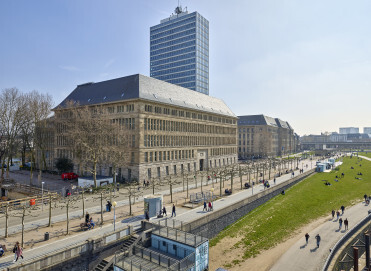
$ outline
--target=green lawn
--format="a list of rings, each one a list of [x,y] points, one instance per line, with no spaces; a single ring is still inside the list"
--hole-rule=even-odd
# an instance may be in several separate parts
[[[225,237],[230,237],[243,236],[241,240],[233,246],[243,251],[243,259],[253,257],[263,251],[272,247],[286,239],[293,232],[313,220],[330,213],[332,209],[340,209],[340,205],[349,206],[358,201],[362,200],[365,193],[371,194],[371,162],[364,160],[361,161],[356,157],[351,158],[344,158],[344,162],[338,171],[334,171],[330,173],[319,173],[303,181],[286,191],[286,195],[280,195],[276,197],[252,211],[236,223],[228,227],[217,236],[210,241],[210,245],[214,246]],[[334,181],[336,175],[340,176],[343,171],[346,175],[338,182]],[[332,185],[327,187],[322,180],[328,180]],[[357,176],[358,171],[362,172],[363,176]],[[239,260],[234,260],[233,265],[238,264]],[[358,180],[354,177],[362,177],[363,180]],[[350,169],[352,165],[355,169]]]
[[[371,158],[371,151],[366,152],[368,153],[364,152],[360,152],[357,154]]]

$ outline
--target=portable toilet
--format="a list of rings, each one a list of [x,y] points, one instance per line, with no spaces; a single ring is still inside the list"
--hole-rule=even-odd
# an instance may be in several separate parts
[[[144,215],[147,211],[149,217],[157,217],[157,215],[161,212],[162,208],[163,196],[158,194],[154,194],[156,195],[149,195],[145,197],[144,198]]]
[[[326,164],[324,163],[318,163],[317,166],[316,171],[319,172],[324,172],[326,169]]]

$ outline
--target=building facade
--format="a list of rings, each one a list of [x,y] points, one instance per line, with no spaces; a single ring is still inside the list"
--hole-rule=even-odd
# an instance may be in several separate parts
[[[66,109],[62,106],[68,101],[74,101],[82,106],[104,105],[108,120],[122,124],[130,130],[131,148],[127,150],[130,154],[130,162],[127,167],[117,169],[118,176],[127,179],[142,179],[165,176],[185,172],[201,171],[230,164],[237,163],[237,118],[222,100],[212,97],[152,78],[141,75],[133,75],[102,82],[80,85],[54,110],[56,120],[60,116],[60,112]],[[55,136],[54,160],[61,157],[75,158],[65,140],[56,131]],[[108,165],[100,165],[98,171],[99,175],[108,176],[112,174],[112,167]]]
[[[363,129],[363,133],[366,134],[371,134],[371,127],[364,127]]]
[[[248,115],[246,116],[239,116],[238,125],[238,153],[240,159],[259,158],[273,156],[287,155],[296,151],[297,141],[294,131],[288,123],[277,118],[274,118],[263,115]]]
[[[175,9],[175,13],[168,18],[161,20],[160,24],[154,26],[150,28],[150,76],[154,78],[174,84],[205,94],[209,95],[209,22],[197,12],[188,13],[179,6]]]
[[[359,128],[357,127],[342,127],[344,128],[339,128],[339,133],[342,134],[350,134],[359,133]]]

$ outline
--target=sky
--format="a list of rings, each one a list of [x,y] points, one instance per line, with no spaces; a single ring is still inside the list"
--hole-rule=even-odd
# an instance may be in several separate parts
[[[236,115],[262,114],[288,121],[299,135],[314,134],[329,131],[338,131],[338,127],[371,127],[371,1],[321,0],[243,0],[183,0],[180,4],[191,12],[197,11],[210,22],[209,95],[222,99]],[[178,4],[178,0],[33,0],[1,0],[0,5],[0,89],[16,87],[23,92],[35,90],[52,95],[56,106],[79,84],[102,81],[139,73],[149,76],[149,28],[171,15]]]

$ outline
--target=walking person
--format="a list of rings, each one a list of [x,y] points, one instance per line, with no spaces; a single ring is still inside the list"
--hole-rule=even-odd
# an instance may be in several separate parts
[[[176,211],[175,204],[173,204],[172,209],[172,216],[171,217],[173,217],[173,216],[176,217]]]
[[[339,220],[339,230],[341,230],[343,221],[341,217]]]
[[[90,216],[88,212],[86,212],[85,219],[85,223],[88,224],[90,220]]]
[[[209,201],[208,205],[209,211],[212,211],[213,207],[212,209],[212,205],[210,201]]]
[[[276,185],[276,178],[274,178],[274,185]]]
[[[308,244],[309,237],[310,237],[308,233],[306,233],[305,236],[306,244]]]
[[[207,204],[205,200],[204,202],[203,206],[204,204],[203,211],[207,211]]]
[[[340,214],[340,212],[338,211],[336,212],[337,218],[337,220],[339,220]]]
[[[18,261],[18,259],[20,256],[23,260],[23,249],[21,247],[19,242],[17,241],[13,250],[13,251],[15,254],[15,258],[14,262]]]
[[[341,208],[342,212],[342,216],[344,214],[345,206],[342,205]]]
[[[334,219],[335,215],[335,210],[332,210],[332,219]]]
[[[317,247],[318,249],[320,244],[321,238],[319,234],[318,233],[315,237],[317,245]]]
[[[162,210],[164,217],[166,215],[167,217],[166,209],[164,205]]]
[[[344,221],[345,230],[348,230],[348,222],[347,217]]]

